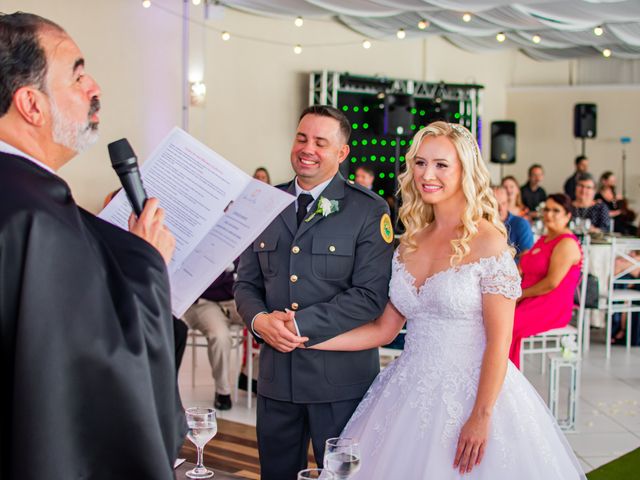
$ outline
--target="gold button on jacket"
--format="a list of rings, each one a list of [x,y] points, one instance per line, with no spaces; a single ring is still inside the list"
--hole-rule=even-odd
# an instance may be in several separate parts
[[[294,283],[298,281],[298,276],[294,274],[290,276],[290,280],[293,284]]]

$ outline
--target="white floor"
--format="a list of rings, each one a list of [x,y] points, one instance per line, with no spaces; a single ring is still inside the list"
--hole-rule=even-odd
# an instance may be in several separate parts
[[[635,347],[627,354],[624,347],[612,347],[612,357],[609,362],[605,362],[604,345],[596,343],[586,355],[583,362],[578,423],[578,432],[566,434],[569,441],[587,472],[640,446],[640,347]],[[189,346],[184,357],[179,377],[179,386],[184,406],[212,405],[214,389],[205,349],[197,348],[197,363],[195,388],[191,382],[192,358]],[[218,417],[255,426],[255,396],[252,409],[248,409],[246,392],[239,391],[239,397],[231,410],[219,413]],[[525,367],[525,373],[543,398],[547,399],[548,375],[541,376],[539,357],[530,356]]]

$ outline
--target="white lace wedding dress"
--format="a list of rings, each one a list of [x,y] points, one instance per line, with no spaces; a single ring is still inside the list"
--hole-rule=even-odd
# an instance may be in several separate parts
[[[427,279],[419,289],[414,280],[395,252],[389,299],[408,321],[404,353],[379,374],[341,435],[359,439],[362,456],[361,469],[352,480],[443,480],[452,479],[527,480],[585,479],[581,467],[543,401],[530,384],[511,362],[493,412],[489,437],[484,458],[469,474],[461,475],[453,464],[459,433],[472,409],[476,397],[482,360],[486,342],[482,314],[482,293],[490,293],[516,299],[520,294],[520,278],[509,252],[443,271]]]

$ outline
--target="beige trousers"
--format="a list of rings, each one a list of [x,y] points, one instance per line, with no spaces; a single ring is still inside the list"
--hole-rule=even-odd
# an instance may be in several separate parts
[[[197,303],[191,306],[184,315],[184,319],[191,329],[200,331],[207,339],[208,346],[207,350],[217,394],[231,395],[231,382],[238,381],[235,377],[231,381],[230,376],[232,372],[237,373],[240,367],[235,359],[242,356],[231,355],[233,340],[230,328],[231,324],[244,325],[233,300],[214,302],[200,298]]]

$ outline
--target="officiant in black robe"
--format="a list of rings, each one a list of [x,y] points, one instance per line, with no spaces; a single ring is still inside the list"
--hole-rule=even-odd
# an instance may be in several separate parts
[[[128,233],[103,221],[77,206],[66,183],[54,172],[97,138],[100,89],[84,69],[82,54],[71,38],[58,26],[38,16],[20,13],[0,16],[0,341],[2,392],[0,408],[0,479],[174,479],[172,465],[183,440],[185,423],[176,385],[173,330],[166,263],[171,257],[176,242],[163,224],[163,214],[155,199],[149,201],[139,219],[131,218]]]

